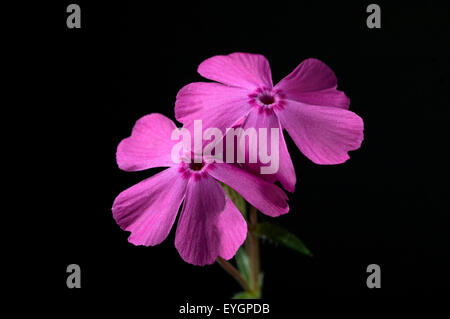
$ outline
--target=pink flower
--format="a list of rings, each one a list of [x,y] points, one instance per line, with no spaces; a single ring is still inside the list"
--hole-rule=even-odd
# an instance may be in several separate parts
[[[135,245],[153,246],[162,242],[168,235],[175,221],[180,204],[184,201],[175,236],[175,245],[180,255],[186,262],[197,265],[212,264],[218,256],[228,260],[233,257],[246,238],[247,226],[241,214],[225,193],[218,180],[223,182],[237,191],[250,203],[267,215],[275,217],[288,212],[287,195],[278,187],[232,165],[213,163],[183,163],[175,164],[171,157],[172,149],[177,142],[170,139],[172,132],[177,127],[171,120],[160,114],[150,114],[139,119],[133,129],[131,136],[121,141],[117,150],[116,157],[119,168],[126,171],[137,171],[155,167],[170,167],[165,170],[135,185],[119,194],[115,200],[112,209],[114,219],[122,229],[131,232],[128,241]]]
[[[337,90],[337,79],[332,70],[318,59],[306,59],[291,73],[273,87],[270,67],[266,58],[262,54],[234,53],[226,56],[215,56],[202,62],[198,68],[198,72],[207,79],[220,82],[202,82],[192,83],[182,88],[177,95],[175,110],[176,119],[189,127],[194,120],[202,119],[204,127],[216,127],[222,130],[238,125],[245,129],[251,127],[256,128],[279,128],[281,137],[279,143],[279,171],[273,176],[268,176],[273,180],[278,180],[286,190],[291,192],[295,189],[296,178],[294,168],[281,130],[286,129],[301,152],[316,164],[337,164],[345,162],[349,157],[348,152],[359,148],[363,139],[363,121],[359,116],[348,110],[350,101],[342,91]],[[255,165],[245,165],[246,169],[254,171]]]

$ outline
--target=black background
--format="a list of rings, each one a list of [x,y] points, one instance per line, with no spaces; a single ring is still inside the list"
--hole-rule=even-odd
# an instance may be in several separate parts
[[[182,261],[174,246],[174,228],[163,244],[153,247],[135,247],[127,242],[128,233],[121,231],[112,218],[110,208],[115,197],[123,190],[154,174],[158,169],[134,173],[120,171],[115,162],[115,151],[120,140],[128,136],[136,120],[147,113],[160,112],[173,119],[175,95],[182,86],[202,79],[196,71],[198,64],[208,57],[240,51],[264,54],[269,59],[275,83],[289,73],[304,59],[315,56],[335,70],[339,86],[351,99],[350,109],[365,119],[365,138],[361,149],[351,152],[351,159],[341,166],[316,166],[299,152],[290,138],[285,135],[297,175],[297,185],[294,193],[289,195],[290,213],[275,220],[302,238],[315,256],[309,258],[266,243],[262,244],[262,269],[265,274],[263,296],[269,300],[283,300],[305,296],[329,296],[436,295],[442,293],[448,280],[448,161],[447,152],[449,65],[449,9],[429,0],[419,5],[381,3],[382,29],[367,29],[366,22],[368,2],[348,4],[302,1],[289,5],[280,1],[245,6],[226,2],[204,5],[181,6],[173,3],[164,8],[153,5],[80,2],[83,28],[69,30],[66,26],[66,2],[49,8],[51,41],[48,46],[43,80],[49,89],[47,103],[42,112],[50,165],[43,175],[52,185],[42,228],[43,248],[35,252],[49,273],[44,280],[50,289],[67,298],[112,293],[116,296],[139,295],[153,302],[153,306],[169,303],[174,308],[186,301],[226,300],[241,289],[218,265],[197,268]],[[72,263],[80,264],[82,271],[82,289],[66,289],[66,266]],[[368,289],[366,267],[372,263],[380,264],[382,289]],[[296,306],[286,302],[286,307]]]

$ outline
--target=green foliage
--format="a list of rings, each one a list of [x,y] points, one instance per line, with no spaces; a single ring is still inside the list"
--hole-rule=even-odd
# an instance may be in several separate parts
[[[245,281],[251,285],[251,275],[250,262],[247,254],[244,248],[244,246],[241,246],[238,250],[235,256],[237,267],[241,275]]]
[[[257,299],[256,296],[255,296],[249,292],[243,291],[235,294],[232,298],[235,299]]]
[[[228,185],[221,183],[227,195],[242,214],[246,219],[246,203],[243,197],[230,187]]]
[[[261,238],[269,240],[271,242],[280,244],[284,246],[300,253],[304,254],[308,256],[312,256],[312,253],[310,251],[298,237],[288,231],[284,228],[280,226],[266,222],[257,224],[253,231],[254,234]]]

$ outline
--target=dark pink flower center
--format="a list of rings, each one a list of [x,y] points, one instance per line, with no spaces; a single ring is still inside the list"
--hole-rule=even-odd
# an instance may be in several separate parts
[[[190,169],[195,171],[199,171],[206,165],[203,162],[201,163],[191,163],[190,165]]]
[[[179,167],[179,171],[185,179],[186,178],[193,178],[196,180],[198,180],[208,175],[207,171],[211,168],[212,163],[207,163],[209,162],[202,161],[201,163],[197,163],[193,162],[189,163],[181,162]]]
[[[270,105],[274,103],[275,102],[275,98],[271,95],[266,93],[262,93],[258,98],[258,99],[262,104],[266,105]]]
[[[281,90],[277,89],[264,87],[261,87],[256,89],[253,93],[248,96],[250,98],[248,102],[253,106],[259,110],[259,112],[271,113],[275,109],[283,109],[285,105],[285,95]]]

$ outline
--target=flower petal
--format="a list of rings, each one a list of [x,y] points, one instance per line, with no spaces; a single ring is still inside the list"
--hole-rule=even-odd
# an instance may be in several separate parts
[[[159,244],[167,237],[174,222],[185,193],[187,183],[187,179],[181,177],[176,167],[172,167],[161,172],[135,185],[119,194],[115,200],[112,209],[114,219],[122,229],[131,232],[128,241],[135,245],[140,245],[151,246]]]
[[[280,88],[287,93],[292,90],[294,91],[307,92],[316,91],[330,88],[337,85],[337,80],[333,71],[324,63],[316,59],[311,58],[303,61],[287,76],[280,81],[276,86],[276,88]]]
[[[243,88],[252,89],[263,86],[270,88],[273,87],[269,63],[263,55],[246,53],[233,53],[228,55],[218,55],[205,60],[198,66],[198,72],[205,78],[229,85]]]
[[[279,136],[277,154],[270,154],[272,161],[278,160],[278,171],[273,174],[261,174],[261,166],[269,166],[271,162],[264,164],[260,161],[259,154],[259,144],[258,147],[258,163],[249,163],[246,159],[246,163],[240,164],[243,168],[264,179],[270,182],[273,182],[277,180],[282,184],[284,188],[290,192],[294,192],[296,181],[296,176],[292,161],[287,148],[282,131],[280,127],[279,120],[273,112],[268,114],[264,112],[258,112],[258,110],[252,110],[249,114],[243,126],[243,129],[254,128],[259,136],[259,128],[267,128],[267,152],[271,152],[271,129],[275,128],[279,130],[278,135]],[[247,142],[246,147],[246,158],[248,158],[249,146]],[[258,137],[258,144],[263,141]]]
[[[226,198],[226,206],[223,212],[219,216],[217,226],[216,226],[220,234],[220,240],[219,255],[223,258],[227,260],[231,259],[236,253],[239,248],[244,242],[246,238],[247,234],[247,224],[245,220],[240,212],[229,198]]]
[[[177,120],[184,124],[184,128],[192,129],[194,120],[202,120],[202,126],[205,131],[208,128],[217,128],[224,132],[226,128],[231,127],[251,110],[251,106],[247,103],[248,97],[248,93],[245,89],[229,87],[218,83],[195,82],[187,85],[178,92],[175,105],[175,116]]]
[[[325,89],[313,92],[291,92],[287,94],[288,98],[307,104],[314,105],[335,107],[344,109],[348,109],[350,104],[350,99],[346,96],[344,92],[336,89],[336,87],[331,87],[333,88]]]
[[[337,80],[333,71],[324,63],[316,59],[307,59],[298,65],[296,69],[278,83],[275,87],[283,91],[288,99],[299,101],[306,104],[326,106],[331,106],[348,109],[350,101],[344,92],[337,90]]]
[[[350,111],[333,107],[328,107],[304,104],[296,101],[288,101],[284,110],[276,110],[277,115],[280,120],[281,124],[288,132],[301,152],[316,164],[339,164],[344,162],[349,159],[348,152],[359,148],[363,140],[363,130],[364,126],[363,121],[359,116]]]
[[[226,163],[220,164],[215,164],[210,166],[208,172],[210,175],[226,184],[235,190],[247,200],[251,204],[263,213],[269,216],[274,217],[287,213],[289,211],[289,207],[287,203],[287,196],[279,187],[242,169]]]
[[[175,124],[168,118],[161,114],[155,113],[144,116],[138,120],[133,128],[131,136],[121,141],[117,149],[116,156],[117,163],[120,169],[127,171],[136,171],[143,170],[154,167],[160,167],[173,166],[174,163],[171,157],[171,153],[173,146],[178,142],[171,140],[172,131],[176,128]]]
[[[225,193],[219,182],[207,175],[198,180],[191,178],[187,187],[186,196],[182,211],[179,219],[176,232],[175,245],[181,257],[187,262],[196,265],[201,265],[212,264],[220,253],[221,244],[220,239],[220,231],[218,227],[219,216],[225,208]]]

